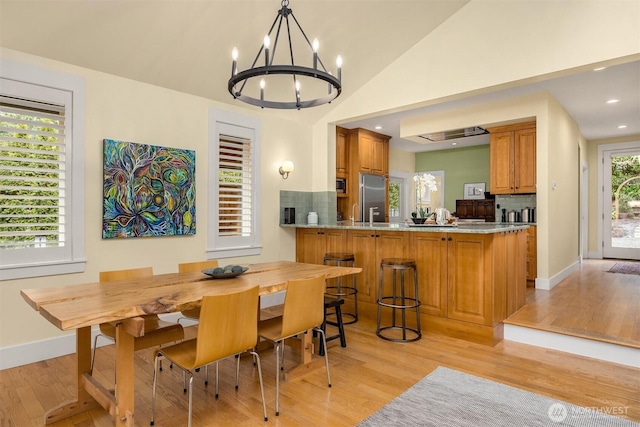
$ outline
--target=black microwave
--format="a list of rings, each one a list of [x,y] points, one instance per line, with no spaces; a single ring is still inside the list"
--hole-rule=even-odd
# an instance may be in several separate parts
[[[336,178],[336,192],[339,193],[346,193],[346,179],[344,178]]]

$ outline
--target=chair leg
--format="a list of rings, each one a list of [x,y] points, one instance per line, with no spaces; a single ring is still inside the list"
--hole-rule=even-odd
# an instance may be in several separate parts
[[[154,424],[155,407],[156,393],[156,389],[158,373],[158,364],[159,354],[156,354],[155,358],[154,359],[154,370],[152,390],[151,410],[151,414],[150,425],[153,426]]]
[[[278,341],[275,345],[276,357],[276,396],[275,415],[279,417],[279,393],[280,371],[280,349],[282,345],[282,341]]]
[[[324,358],[325,356],[325,360],[327,375],[328,387],[331,387],[330,373],[329,368],[328,351],[325,351]],[[317,328],[313,329],[319,332],[317,333],[320,333],[322,337],[322,341],[325,348],[326,348],[326,337],[324,332],[323,330],[319,328]]]
[[[268,421],[267,411],[266,407],[266,403],[264,393],[263,383],[262,376],[260,360],[259,356],[257,352],[251,351],[254,360],[257,365],[258,371],[261,390],[262,401],[263,405],[264,421]]]
[[[102,337],[106,339],[108,339],[112,342],[114,341],[113,340],[103,334],[97,334],[94,339],[94,342],[92,356],[91,362],[90,373],[91,375],[93,372],[94,366],[96,353],[97,347],[97,343],[98,337]]]
[[[215,363],[215,377],[216,375],[215,382],[215,398],[218,399],[219,395],[219,365],[217,360]]]
[[[346,341],[346,335],[344,329],[344,324],[342,318],[341,306],[337,305],[335,308],[337,320],[338,328],[340,339],[340,343],[343,348],[347,346]]]
[[[240,354],[238,354],[235,356],[236,360],[236,382],[235,387],[237,391],[239,387],[239,380],[240,362]]]
[[[192,427],[192,415],[193,393],[193,372],[189,371],[189,383],[188,412],[188,427]]]

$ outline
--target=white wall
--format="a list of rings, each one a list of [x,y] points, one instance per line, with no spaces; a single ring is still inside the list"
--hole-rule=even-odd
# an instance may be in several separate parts
[[[20,296],[20,289],[40,288],[97,281],[99,271],[152,265],[155,273],[176,272],[178,262],[205,259],[208,196],[207,191],[207,112],[209,107],[244,112],[240,108],[134,81],[8,50],[1,49],[2,58],[82,76],[86,83],[85,188],[86,240],[87,267],[85,273],[0,282],[0,350],[11,346],[58,336],[62,333],[32,309]],[[194,236],[102,240],[101,236],[102,218],[102,142],[104,138],[116,139],[141,143],[196,150],[196,210],[197,232]],[[266,113],[250,113],[256,115],[262,120],[262,208],[261,212],[263,249],[261,256],[231,259],[226,261],[241,263],[295,259],[294,231],[274,226],[279,223],[279,190],[308,191],[312,186],[312,158],[306,154],[311,151],[311,134],[308,126],[274,117]],[[283,159],[293,160],[296,168],[288,180],[283,180],[277,170]]]

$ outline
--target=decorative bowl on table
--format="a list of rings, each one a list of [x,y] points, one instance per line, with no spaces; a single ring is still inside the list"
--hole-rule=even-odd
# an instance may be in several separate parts
[[[428,218],[412,217],[412,220],[414,224],[424,224],[427,219]]]
[[[223,268],[219,267],[202,270],[203,273],[209,276],[214,279],[223,279],[236,277],[242,274],[248,270],[248,267],[245,267],[237,265],[228,265]]]

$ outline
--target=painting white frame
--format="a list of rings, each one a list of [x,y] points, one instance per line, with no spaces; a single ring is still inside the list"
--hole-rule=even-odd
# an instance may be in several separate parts
[[[465,200],[476,199],[484,199],[485,197],[484,192],[485,194],[486,183],[468,183],[464,185],[464,192],[463,197]]]

